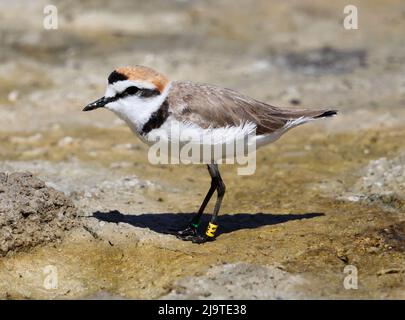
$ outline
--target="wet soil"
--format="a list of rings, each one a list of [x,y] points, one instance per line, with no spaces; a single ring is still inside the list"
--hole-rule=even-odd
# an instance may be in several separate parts
[[[45,1],[0,3],[0,42],[0,172],[30,172],[46,184],[42,187],[63,192],[78,212],[62,221],[75,227],[66,229],[45,224],[52,236],[28,246],[23,250],[9,250],[0,260],[0,298],[64,298],[284,298],[405,298],[404,201],[405,80],[404,7],[400,1],[358,1],[361,17],[359,30],[347,31],[342,26],[344,2],[258,1],[253,5],[248,1],[183,1],[171,2],[156,0],[145,2],[121,1],[116,3],[74,2],[68,6],[63,2],[56,2],[60,16],[60,28],[55,31],[43,30],[41,18]],[[174,78],[220,84],[283,107],[333,107],[341,110],[338,117],[296,128],[277,142],[260,150],[257,155],[257,170],[253,176],[237,176],[237,167],[224,165],[221,170],[227,189],[220,217],[217,241],[202,245],[181,241],[168,233],[171,229],[181,227],[198,208],[209,186],[209,176],[204,166],[152,166],[147,160],[147,150],[115,116],[104,110],[85,114],[81,112],[83,106],[103,94],[106,76],[118,65],[146,64]],[[358,269],[358,289],[344,289],[345,269],[349,265]],[[46,289],[47,266],[56,267],[57,288]],[[17,18],[22,10],[29,12],[23,22]],[[210,204],[203,225],[209,221]],[[19,225],[23,236],[27,230]]]

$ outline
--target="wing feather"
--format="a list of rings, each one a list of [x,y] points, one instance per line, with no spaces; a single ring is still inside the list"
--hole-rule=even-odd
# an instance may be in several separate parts
[[[283,127],[290,121],[303,117],[313,118],[332,115],[327,112],[335,112],[332,110],[309,110],[305,109],[297,110],[290,110],[278,108],[241,94],[233,90],[206,84],[195,83],[186,81],[178,81],[172,83],[171,89],[168,99],[170,113],[178,120],[189,122],[196,124],[203,128],[213,127],[212,128],[235,126],[240,126],[241,124],[250,122],[256,124],[256,134],[269,134]]]

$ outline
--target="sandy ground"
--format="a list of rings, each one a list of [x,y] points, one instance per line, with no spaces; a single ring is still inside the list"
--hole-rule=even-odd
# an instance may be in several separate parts
[[[356,1],[359,11],[359,30],[345,30],[342,25],[344,2],[304,1],[224,1],[155,1],[122,1],[117,3],[88,1],[56,2],[59,14],[59,30],[43,30],[42,24],[44,1],[0,1],[0,172],[30,172],[70,198],[77,209],[76,227],[65,231],[62,240],[44,242],[9,251],[0,261],[0,298],[250,298],[254,299],[327,298],[405,298],[405,180],[405,76],[405,8],[401,1]],[[178,240],[167,232],[184,224],[198,207],[209,185],[209,177],[204,166],[153,166],[147,162],[147,150],[116,117],[106,111],[81,113],[83,106],[103,94],[106,76],[118,65],[146,64],[174,78],[219,84],[286,108],[306,106],[310,108],[332,106],[341,110],[339,117],[294,129],[279,141],[259,151],[254,176],[237,176],[235,167],[223,166],[222,171],[227,190],[221,213],[219,235],[217,241],[199,246]],[[358,269],[358,289],[346,290],[343,284],[348,264]],[[57,276],[57,287],[47,288],[48,266],[53,266]]]

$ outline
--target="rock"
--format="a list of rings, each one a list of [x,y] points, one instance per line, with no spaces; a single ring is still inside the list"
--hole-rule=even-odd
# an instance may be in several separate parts
[[[339,259],[345,263],[348,263],[349,262],[349,258],[348,258],[346,250],[342,248],[338,248],[336,252],[336,254]]]
[[[131,167],[133,164],[129,162],[122,161],[120,162],[114,162],[110,164],[110,168],[112,169],[116,169],[127,168]]]
[[[289,102],[291,103],[289,104],[295,105],[299,105],[301,104],[301,100],[296,98],[291,99]]]
[[[360,197],[355,195],[351,196],[348,196],[347,199],[348,200],[352,202],[356,202],[360,200]]]
[[[63,138],[58,141],[58,146],[61,147],[71,146],[74,142],[74,138],[70,137],[71,136],[67,136]]]
[[[388,159],[384,157],[370,161],[370,163],[360,171],[362,177],[352,186],[350,193],[348,193],[342,198],[354,202],[358,201],[371,205],[378,205],[387,210],[394,211],[402,211],[405,206],[405,154],[401,154],[393,159]]]
[[[377,272],[378,277],[379,276],[388,274],[392,274],[403,273],[405,270],[404,268],[386,268],[388,269],[383,269]]]
[[[306,282],[303,277],[291,274],[276,267],[263,266],[243,263],[235,263],[233,264],[226,264],[213,267],[204,275],[193,277],[187,277],[182,279],[177,282],[174,289],[161,299],[268,299],[295,299],[301,296],[299,289],[296,288]]]
[[[26,137],[24,137],[14,136],[10,138],[10,142],[14,143],[15,144],[30,144],[35,143],[41,140],[43,137],[41,133],[36,133],[36,134]]]
[[[371,254],[374,254],[379,252],[379,248],[377,247],[372,246],[372,247],[367,248],[366,251]]]
[[[19,96],[19,91],[17,90],[13,90],[11,91],[10,91],[7,97],[10,102],[14,102],[18,100]]]
[[[356,184],[360,189],[369,193],[394,192],[405,195],[405,153],[399,156],[392,159],[388,159],[384,157],[371,161],[365,169],[365,173],[361,181]]]
[[[23,250],[33,247],[39,244],[57,240],[62,238],[65,231],[70,229],[78,224],[75,220],[77,213],[76,209],[71,201],[61,192],[46,186],[44,182],[27,172],[18,172],[9,174],[0,173],[0,256],[5,256],[8,252]]]

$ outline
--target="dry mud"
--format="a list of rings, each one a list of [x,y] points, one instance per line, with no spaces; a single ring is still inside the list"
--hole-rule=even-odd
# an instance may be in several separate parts
[[[0,255],[5,255],[10,251],[14,252],[34,247],[39,244],[44,243],[49,243],[62,238],[65,232],[73,228],[77,223],[77,219],[76,209],[71,201],[61,192],[45,186],[45,183],[29,173],[16,173],[6,174],[0,172]]]
[[[259,299],[324,298],[405,298],[405,220],[404,197],[405,86],[404,5],[399,1],[359,1],[360,29],[348,32],[342,26],[344,2],[258,1],[205,1],[91,2],[56,2],[60,18],[60,29],[52,31],[42,29],[43,7],[47,1],[0,1],[0,172],[0,215],[2,254],[0,261],[0,297],[33,299],[108,298],[121,299],[146,298],[244,298]],[[210,183],[205,166],[152,166],[147,160],[147,150],[114,115],[102,110],[84,114],[81,109],[104,92],[105,78],[117,65],[148,64],[175,79],[186,79],[224,85],[282,107],[332,107],[340,109],[339,117],[294,129],[279,141],[260,150],[257,155],[257,170],[253,176],[237,176],[235,167],[224,165],[221,170],[227,189],[220,217],[217,241],[201,245],[183,242],[169,234],[170,229],[181,227],[197,209]],[[358,269],[358,290],[346,290],[343,284],[347,264]],[[56,272],[57,285],[51,288],[46,286],[50,270]],[[31,208],[28,217],[23,208]],[[31,172],[22,176],[15,172]]]

